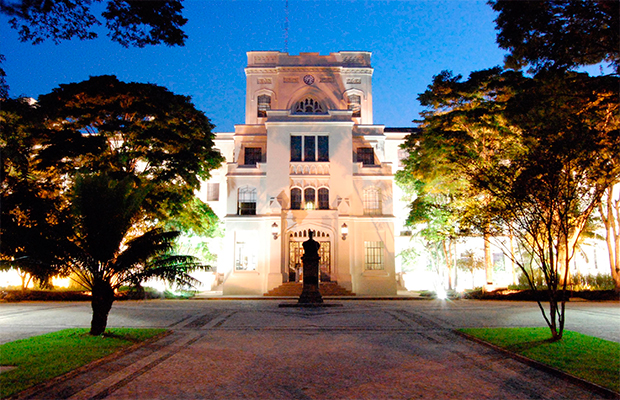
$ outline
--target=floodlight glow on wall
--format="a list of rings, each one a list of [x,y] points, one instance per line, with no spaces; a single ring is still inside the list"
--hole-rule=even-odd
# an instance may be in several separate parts
[[[279,229],[278,224],[274,222],[271,227],[271,232],[273,236],[274,241],[275,240],[278,238],[279,234]]]
[[[346,223],[343,223],[341,227],[341,231],[342,239],[345,240],[348,234],[348,227]]]

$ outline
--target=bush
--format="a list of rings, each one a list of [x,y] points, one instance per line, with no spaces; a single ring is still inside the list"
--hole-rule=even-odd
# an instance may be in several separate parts
[[[145,287],[139,286],[135,287],[131,286],[123,286],[118,289],[118,291],[116,295],[116,299],[121,300],[143,300],[163,298],[164,294],[153,288],[149,287]]]
[[[590,274],[586,275],[582,275],[578,273],[571,276],[569,284],[572,290],[612,290],[616,287],[613,279],[610,274],[603,274],[599,273],[595,275]]]
[[[91,301],[91,296],[89,292],[64,290],[60,291],[52,290],[17,290],[13,291],[2,291],[0,294],[0,299],[7,301]]]

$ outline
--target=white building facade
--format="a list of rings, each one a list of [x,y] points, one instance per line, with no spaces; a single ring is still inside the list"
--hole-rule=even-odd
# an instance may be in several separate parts
[[[218,272],[223,282],[223,295],[259,295],[290,281],[300,280],[302,245],[311,229],[321,244],[320,278],[322,282],[331,281],[360,295],[395,295],[397,290],[396,239],[401,228],[395,213],[406,212],[406,207],[394,200],[400,198],[393,178],[403,154],[399,147],[407,132],[373,124],[371,53],[359,51],[326,54],[305,53],[295,56],[275,51],[248,52],[245,124],[235,126],[235,133],[218,133],[215,143],[227,162],[203,187],[203,197],[223,221],[225,233],[218,255]]]

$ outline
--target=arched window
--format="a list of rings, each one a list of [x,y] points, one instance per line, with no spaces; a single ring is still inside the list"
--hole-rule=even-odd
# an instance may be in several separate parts
[[[329,209],[329,189],[325,188],[320,188],[318,191],[318,209]]]
[[[256,189],[246,186],[238,189],[238,215],[256,215]]]
[[[268,95],[259,95],[258,98],[257,116],[260,118],[263,118],[267,117],[267,111],[271,109],[271,97]]]
[[[326,110],[322,104],[316,100],[310,97],[307,98],[296,103],[293,108],[293,113],[298,114],[325,114]]]
[[[358,95],[351,95],[349,96],[348,97],[348,109],[352,111],[353,111],[352,117],[356,117],[357,118],[361,117],[361,97]]]
[[[304,194],[305,208],[307,210],[311,210],[315,209],[316,193],[315,189],[310,187],[304,190]]]
[[[382,215],[381,189],[374,187],[366,189],[363,193],[363,198],[364,214],[369,215]]]
[[[292,188],[291,191],[291,209],[296,210],[302,209],[301,208],[302,200],[302,196],[301,189],[299,188]]]

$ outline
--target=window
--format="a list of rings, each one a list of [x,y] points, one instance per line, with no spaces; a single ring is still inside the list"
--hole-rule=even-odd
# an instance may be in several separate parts
[[[237,242],[235,248],[236,252],[235,263],[235,270],[240,271],[247,271],[256,270],[256,254],[254,250],[247,243],[243,242]]]
[[[307,98],[296,103],[293,108],[293,113],[298,114],[325,114],[325,109],[321,103],[316,100],[312,98]]]
[[[244,165],[252,165],[256,166],[256,164],[262,162],[262,149],[260,148],[254,148],[246,147],[244,153]]]
[[[365,270],[384,270],[384,253],[383,249],[384,245],[382,241],[364,241],[365,255],[365,265],[364,263]]]
[[[361,117],[361,97],[358,95],[350,95],[348,98],[348,109],[352,111],[353,111],[352,117],[356,117],[357,118]]]
[[[256,189],[254,188],[245,187],[238,190],[238,215],[256,215]]]
[[[264,118],[267,117],[267,111],[271,109],[271,97],[267,95],[259,95],[258,98],[257,116],[260,118]]]
[[[218,201],[219,199],[219,188],[220,184],[218,183],[207,183],[207,201]]]
[[[378,215],[382,214],[381,191],[379,188],[374,187],[364,190],[363,194],[363,198],[364,214],[369,215]]]
[[[297,161],[302,161],[302,136],[300,136],[294,135],[296,136],[291,136],[291,160],[292,162]]]
[[[328,136],[322,135],[324,136],[317,136],[317,144],[318,156],[317,161],[321,162],[325,162],[329,161],[329,140]]]
[[[358,148],[357,151],[357,162],[362,162],[364,166],[371,165],[375,165],[374,160],[374,152],[373,148],[368,147],[370,148]]]
[[[320,188],[318,191],[318,209],[329,209],[329,189],[325,188]]]
[[[316,161],[323,162],[329,162],[329,137],[326,135],[291,135],[291,161],[294,162],[301,162],[299,161],[312,162]]]
[[[311,210],[315,209],[315,200],[316,192],[314,188],[307,188],[304,191],[305,210]]]
[[[302,189],[295,187],[290,189],[291,197],[291,210],[297,210],[302,209],[302,203],[304,209],[308,210],[321,209],[329,209],[329,188],[320,188],[318,191],[318,204],[317,201],[317,192],[315,188],[309,187],[303,190],[303,203],[302,200]]]
[[[304,136],[304,161],[316,161],[316,137],[314,136]]]
[[[302,197],[301,189],[299,188],[292,188],[291,191],[291,209],[297,210],[301,209]]]

